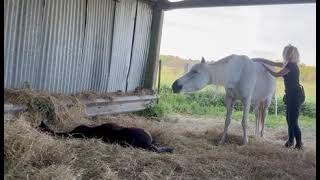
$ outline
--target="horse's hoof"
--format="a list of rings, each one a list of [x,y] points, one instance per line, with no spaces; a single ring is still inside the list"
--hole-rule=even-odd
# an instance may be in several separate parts
[[[224,140],[220,140],[222,141],[219,141],[219,145],[225,145],[225,141]]]
[[[260,133],[256,131],[254,133],[254,137],[258,137]]]
[[[246,139],[247,140],[243,140],[242,145],[247,145],[248,144],[248,140]]]

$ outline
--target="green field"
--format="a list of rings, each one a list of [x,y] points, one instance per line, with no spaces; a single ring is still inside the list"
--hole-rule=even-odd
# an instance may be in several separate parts
[[[196,61],[188,61],[178,57],[172,56],[161,56],[162,62],[160,96],[160,102],[153,108],[142,112],[149,116],[162,116],[165,114],[175,113],[193,116],[208,117],[219,117],[224,118],[225,114],[224,99],[224,91],[223,87],[209,86],[198,92],[190,94],[173,94],[171,88],[172,83],[178,78],[182,76],[185,72],[184,67],[186,63],[193,63]],[[316,100],[315,67],[300,66],[301,76],[301,82],[304,87],[306,96],[306,100],[301,108],[300,123],[303,128],[311,128],[315,130]],[[277,81],[276,95],[278,107],[277,116],[275,114],[275,102],[274,99],[269,109],[268,119],[266,123],[266,127],[272,127],[286,126],[286,120],[284,115],[285,111],[285,107],[282,101],[282,99],[284,92],[283,80],[279,78]],[[233,119],[240,120],[242,115],[241,107],[241,103],[237,101],[235,108]],[[254,121],[254,116],[251,109],[250,121]]]

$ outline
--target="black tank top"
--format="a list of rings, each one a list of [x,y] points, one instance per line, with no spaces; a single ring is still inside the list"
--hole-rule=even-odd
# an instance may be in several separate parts
[[[299,82],[299,78],[300,72],[297,64],[295,63],[289,63],[284,67],[290,70],[288,71],[291,71],[284,76],[282,77],[284,78],[285,92],[287,94],[294,94],[298,92],[299,92],[300,85]]]

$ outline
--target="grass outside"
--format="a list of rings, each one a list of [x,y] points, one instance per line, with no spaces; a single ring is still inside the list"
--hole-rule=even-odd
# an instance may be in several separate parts
[[[162,66],[160,88],[160,102],[153,110],[147,111],[147,114],[157,116],[166,113],[174,113],[183,114],[196,117],[215,117],[224,118],[226,112],[224,104],[224,88],[216,86],[209,86],[198,92],[190,94],[173,94],[170,87],[174,81],[185,73],[184,66],[185,61],[180,59],[165,56]],[[301,108],[301,113],[299,117],[300,124],[302,128],[307,128],[315,132],[316,120],[315,118],[316,114],[316,85],[311,76],[313,72],[308,74],[306,69],[304,66],[301,73],[305,76],[300,79],[305,79],[305,82],[300,82],[304,87],[306,98],[305,102]],[[283,80],[279,78],[277,81],[276,94],[278,107],[277,116],[275,114],[275,102],[274,99],[269,109],[269,114],[266,123],[266,127],[274,128],[279,127],[286,127],[285,106],[282,100],[284,93],[284,85]],[[237,102],[233,118],[238,122],[241,118],[242,114],[241,107],[241,103]],[[254,121],[254,115],[252,109],[249,118],[250,121]]]
[[[207,117],[224,118],[226,112],[224,104],[224,92],[219,88],[217,93],[215,88],[207,88],[199,92],[191,94],[173,94],[168,86],[162,86],[160,93],[160,102],[149,112],[143,111],[149,115],[147,116],[162,116],[165,112],[166,114],[175,113],[182,114],[195,117]],[[273,101],[269,109],[269,112],[266,123],[266,127],[274,128],[277,127],[286,127],[285,110],[285,106],[282,101],[282,97],[278,97],[278,112],[275,116],[275,105]],[[308,128],[315,129],[316,124],[315,117],[315,111],[316,113],[315,105],[312,101],[308,100],[303,104],[301,110],[301,114],[299,118],[300,123],[303,128]],[[242,110],[241,103],[237,101],[233,115],[233,119],[237,121],[241,120],[242,114]],[[252,109],[249,116],[249,121],[255,122],[255,118]]]

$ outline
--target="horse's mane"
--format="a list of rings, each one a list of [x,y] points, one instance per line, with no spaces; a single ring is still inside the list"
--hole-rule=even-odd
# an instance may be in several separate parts
[[[228,56],[227,56],[214,62],[208,63],[208,65],[216,65],[226,63],[230,61],[232,59],[233,59],[234,56],[239,56],[234,54],[233,54]]]
[[[230,55],[230,56],[225,57],[215,62],[209,63],[207,64],[211,67],[210,68],[209,67],[211,74],[210,80],[212,84],[218,85],[222,85],[224,84],[225,76],[224,78],[225,72],[224,74],[225,68],[225,64],[231,60],[234,55]]]

